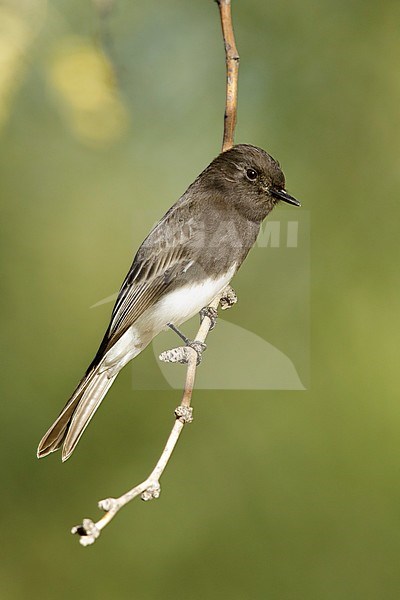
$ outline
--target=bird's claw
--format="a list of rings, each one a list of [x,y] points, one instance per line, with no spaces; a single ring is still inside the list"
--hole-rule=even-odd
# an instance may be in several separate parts
[[[201,325],[205,317],[209,318],[211,323],[210,326],[209,331],[213,330],[216,324],[218,315],[218,311],[214,308],[210,306],[209,306],[202,308],[200,311],[200,323]]]
[[[197,366],[201,363],[202,357],[203,352],[207,349],[207,345],[204,343],[198,340],[193,340],[187,342],[186,346],[192,348],[197,354]]]

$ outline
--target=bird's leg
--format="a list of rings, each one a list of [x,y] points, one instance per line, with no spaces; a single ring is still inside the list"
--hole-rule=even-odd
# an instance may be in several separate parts
[[[208,306],[201,309],[199,314],[200,316],[200,324],[202,323],[205,317],[209,318],[211,323],[209,331],[213,330],[216,324],[218,315],[218,311],[214,308],[210,306]]]
[[[193,348],[196,352],[198,357],[197,361],[197,365],[199,365],[202,359],[202,354],[207,348],[206,344],[200,341],[196,340],[191,340],[184,335],[175,325],[171,323],[167,323],[167,326],[179,336],[184,342],[186,346]]]
[[[174,324],[169,322],[168,324],[167,322],[167,326],[173,331],[184,341],[186,345],[189,345],[191,340],[184,335]]]

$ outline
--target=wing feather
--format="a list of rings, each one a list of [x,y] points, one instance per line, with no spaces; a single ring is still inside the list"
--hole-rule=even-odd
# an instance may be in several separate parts
[[[187,202],[175,205],[154,228],[138,250],[131,267],[122,285],[111,315],[111,322],[96,356],[91,366],[99,361],[137,319],[142,314],[157,301],[177,277],[186,271],[195,261],[199,252],[200,244],[187,242],[194,241],[200,236],[200,231],[191,213],[191,204]]]

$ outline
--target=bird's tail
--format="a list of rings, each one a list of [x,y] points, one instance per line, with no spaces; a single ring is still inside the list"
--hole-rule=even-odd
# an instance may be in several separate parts
[[[43,457],[63,446],[62,453],[62,461],[67,460],[74,450],[79,440],[101,402],[117,376],[116,370],[108,371],[101,368],[102,362],[100,364],[92,368],[82,379],[57,419],[43,437],[38,447],[37,454],[39,458]]]

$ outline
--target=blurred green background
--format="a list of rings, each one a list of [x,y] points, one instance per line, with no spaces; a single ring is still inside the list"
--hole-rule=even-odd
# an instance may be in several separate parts
[[[120,376],[71,460],[62,466],[58,453],[39,463],[35,456],[37,443],[66,400],[93,355],[108,320],[110,304],[91,311],[89,306],[118,290],[135,250],[153,223],[148,207],[158,217],[171,205],[220,148],[224,97],[224,61],[217,7],[211,0],[169,0],[165,2],[8,0],[0,5],[1,278],[2,382],[2,558],[0,563],[1,599],[140,598],[319,600],[398,599],[400,582],[399,447],[400,408],[397,396],[399,308],[398,295],[400,4],[394,1],[284,0],[234,2],[234,23],[241,60],[237,141],[261,145],[282,162],[290,189],[311,213],[311,257],[310,332],[296,316],[290,281],[277,303],[274,266],[268,265],[269,278],[261,278],[263,255],[254,251],[235,283],[241,302],[225,318],[254,332],[273,330],[275,346],[284,348],[292,328],[298,328],[311,361],[308,391],[196,391],[194,398],[196,421],[185,431],[164,477],[161,500],[146,504],[137,501],[123,510],[92,548],[82,549],[68,529],[86,516],[97,518],[96,500],[121,493],[149,473],[167,436],[179,391],[134,391],[129,367]],[[134,367],[144,372],[153,369],[154,355],[148,350]]]

